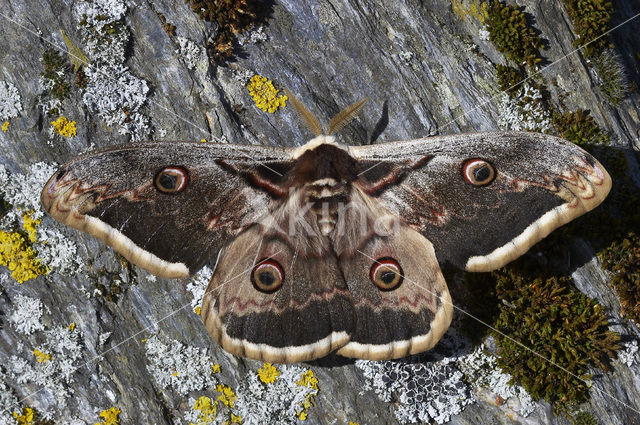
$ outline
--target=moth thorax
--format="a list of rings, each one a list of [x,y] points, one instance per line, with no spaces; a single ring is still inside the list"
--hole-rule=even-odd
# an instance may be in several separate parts
[[[337,182],[335,179],[325,178],[311,183],[307,185],[307,202],[311,211],[315,214],[318,225],[323,235],[327,236],[333,231],[338,220],[338,215],[348,201],[347,190],[346,184]]]

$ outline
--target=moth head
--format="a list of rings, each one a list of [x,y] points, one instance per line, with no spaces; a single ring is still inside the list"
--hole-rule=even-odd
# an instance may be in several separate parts
[[[186,168],[179,166],[167,166],[158,171],[154,179],[154,187],[159,191],[166,194],[173,194],[181,192],[186,188],[189,182],[189,174]]]
[[[282,285],[285,279],[285,275],[284,270],[279,262],[271,258],[266,258],[257,262],[251,273],[251,281],[255,289],[264,293],[272,293],[278,290]]]
[[[390,257],[383,257],[375,261],[372,265],[370,271],[370,279],[380,290],[385,291],[393,290],[399,287],[403,280],[403,272],[399,263],[394,259]]]
[[[485,186],[491,183],[495,179],[496,175],[495,169],[492,164],[485,160],[480,158],[473,158],[465,161],[462,166],[461,172],[465,181],[476,186]]]

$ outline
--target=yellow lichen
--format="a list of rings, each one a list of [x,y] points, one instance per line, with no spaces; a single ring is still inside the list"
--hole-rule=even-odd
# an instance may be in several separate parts
[[[216,390],[222,394],[218,398],[218,400],[228,407],[233,407],[234,402],[237,397],[233,390],[229,386],[222,384],[216,385]]]
[[[54,131],[62,136],[69,138],[76,136],[76,121],[69,121],[65,116],[60,116],[56,121],[52,121],[51,123],[53,127]]]
[[[2,125],[1,128],[3,132],[6,132],[8,130],[9,126],[9,121],[5,121]]]
[[[238,424],[238,425],[242,424],[242,420],[241,416],[231,413],[230,418],[229,420],[225,421],[224,425]]]
[[[264,383],[273,383],[278,377],[280,373],[271,363],[264,363],[264,366],[258,370],[258,375],[260,380]]]
[[[304,373],[299,381],[296,381],[296,384],[300,386],[305,386],[313,389],[317,392],[319,389],[318,384],[318,380],[314,375],[313,371],[309,370]],[[315,393],[310,393],[302,403],[302,410],[297,413],[299,419],[304,421],[308,416],[308,409],[313,405],[312,401]]]
[[[13,412],[14,417],[17,425],[32,425],[34,422],[36,416],[34,410],[28,407],[24,407],[22,412],[22,416],[19,412]]]
[[[75,330],[76,324],[77,323],[73,322],[67,327],[72,333]]]
[[[288,99],[286,95],[278,95],[279,91],[274,87],[273,82],[259,75],[254,75],[250,80],[247,88],[257,107],[264,111],[271,113],[274,113],[278,108],[286,106],[286,100]]]
[[[42,265],[40,260],[36,258],[36,251],[28,244],[23,235],[17,232],[10,232],[0,231],[0,265],[8,266],[12,273],[12,277],[21,284],[26,281],[48,273],[48,269]]]
[[[488,6],[486,2],[479,2],[476,0],[471,1],[468,6],[463,4],[463,0],[451,0],[452,8],[455,13],[458,14],[463,21],[468,17],[472,17],[478,19],[479,23],[484,23],[488,16]]]
[[[32,243],[37,242],[37,233],[36,226],[41,223],[42,219],[36,219],[38,220],[32,218],[33,211],[29,211],[23,215],[23,227],[26,232],[28,236],[28,240]]]
[[[120,423],[119,414],[121,413],[120,409],[112,406],[109,410],[104,410],[100,413],[100,417],[105,418],[94,425],[119,425]]]
[[[304,374],[303,374],[300,380],[296,382],[296,384],[301,386],[305,386],[318,390],[318,380],[315,376],[313,372],[314,371],[309,370]]]
[[[34,349],[33,353],[36,358],[38,363],[42,363],[51,360],[52,356],[48,353],[42,352],[40,350]]]
[[[201,396],[196,400],[194,404],[193,409],[199,411],[198,419],[197,423],[190,422],[190,425],[202,425],[211,424],[215,423],[215,419],[217,414],[217,403],[212,402],[211,398],[205,396]]]
[[[217,364],[212,365],[212,372],[215,373],[219,373],[221,372],[221,368],[220,364],[215,363]]]

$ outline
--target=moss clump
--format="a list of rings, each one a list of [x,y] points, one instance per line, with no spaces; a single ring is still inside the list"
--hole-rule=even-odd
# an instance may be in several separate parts
[[[604,145],[608,145],[610,141],[609,137],[602,131],[590,114],[589,110],[578,109],[577,111],[562,114],[557,112],[553,113],[553,124],[559,136],[576,144],[583,147],[588,147],[595,144]]]
[[[598,423],[591,413],[583,411],[579,412],[573,416],[573,421],[574,425],[598,425]]]
[[[69,84],[65,81],[64,76],[69,68],[68,64],[56,50],[48,49],[43,52],[42,61],[44,66],[44,70],[40,75],[45,79],[51,81],[51,87],[49,91],[50,96],[61,101],[65,99],[69,96],[70,88]]]
[[[603,268],[609,270],[613,275],[611,279],[611,284],[620,298],[622,309],[622,313],[636,322],[640,324],[640,237],[631,231],[624,239],[615,242],[598,254],[602,264]]]
[[[78,69],[75,73],[75,85],[80,88],[85,88],[88,82],[88,79],[83,69],[81,68],[82,69]]]
[[[257,0],[185,0],[185,3],[190,4],[191,9],[203,19],[212,22],[216,22],[219,26],[217,38],[211,43],[207,43],[207,50],[213,62],[218,62],[230,57],[233,52],[233,44],[236,38],[236,34],[241,33],[251,28],[254,24],[260,20],[260,12],[263,12],[264,3]]]
[[[502,1],[499,0],[492,3],[488,9],[488,15],[486,22],[490,40],[500,52],[505,54],[507,58],[511,59],[520,65],[525,64],[531,67],[543,60],[538,50],[543,47],[542,40],[537,34],[533,27],[528,24],[527,19],[525,15],[520,7],[508,5]]]
[[[593,56],[593,62],[601,79],[599,86],[600,91],[604,94],[612,105],[617,106],[623,99],[630,90],[630,86],[625,69],[616,53],[610,50],[605,50]]]
[[[159,14],[159,18],[161,22],[163,25],[163,29],[167,34],[171,36],[175,36],[176,35],[175,30],[176,30],[176,26],[167,21],[165,16],[163,14]]]
[[[590,57],[608,47],[613,47],[608,37],[603,35],[610,29],[610,21],[613,10],[612,2],[605,0],[564,0],[565,6],[574,26],[574,31],[579,37],[573,42],[576,47],[584,46],[584,57]]]
[[[520,69],[505,65],[498,64],[496,67],[496,73],[500,90],[506,92],[512,97],[516,95],[525,77],[524,73]]]
[[[586,400],[588,396],[588,385],[583,381],[590,379],[589,367],[608,369],[608,362],[618,348],[619,335],[608,329],[608,322],[600,305],[571,286],[571,277],[553,276],[541,277],[539,272],[532,273],[515,265],[490,273],[496,284],[496,294],[501,301],[498,317],[494,324],[499,356],[497,362],[501,368],[512,375],[513,381],[519,383],[536,399],[545,398],[558,411],[567,411],[573,406]],[[545,360],[550,359],[555,365]],[[523,345],[532,350],[525,349]]]

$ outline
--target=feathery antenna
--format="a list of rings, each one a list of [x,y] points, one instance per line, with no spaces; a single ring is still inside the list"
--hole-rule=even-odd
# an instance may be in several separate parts
[[[294,109],[305,125],[313,132],[316,137],[324,134],[329,135],[335,134],[355,118],[355,117],[362,109],[369,99],[368,97],[361,100],[350,105],[341,111],[332,118],[329,123],[328,130],[325,132],[316,116],[298,99],[286,88],[283,90],[292,104]]]
[[[291,102],[296,112],[306,126],[313,132],[315,136],[319,136],[323,134],[323,130],[321,125],[319,121],[315,115],[300,101],[287,89],[285,87],[284,91],[288,98]]]
[[[334,134],[340,130],[346,125],[354,119],[357,114],[361,111],[365,104],[370,98],[366,97],[365,98],[348,106],[337,114],[330,120],[327,133],[329,135]]]

